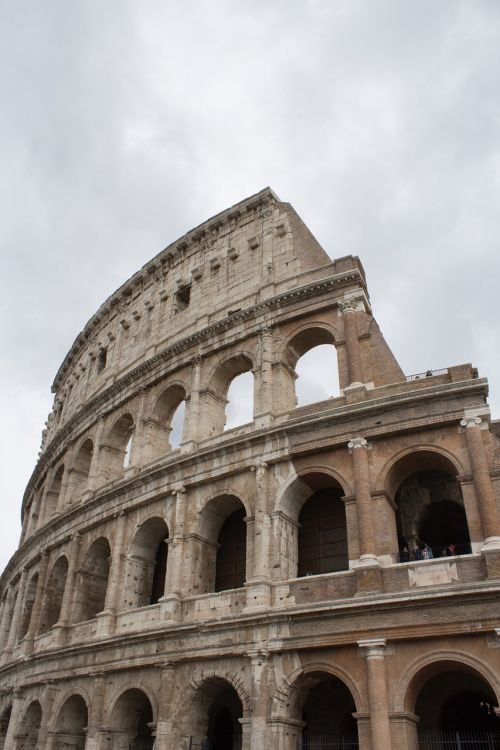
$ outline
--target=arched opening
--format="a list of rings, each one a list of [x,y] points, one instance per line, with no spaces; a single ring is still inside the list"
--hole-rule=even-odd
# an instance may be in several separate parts
[[[75,694],[66,700],[59,713],[57,719],[54,732],[55,738],[54,747],[58,748],[71,748],[71,750],[84,750],[88,723],[88,713],[87,706],[81,695]]]
[[[322,344],[309,349],[297,362],[295,368],[297,379],[295,385],[297,407],[339,396],[340,394],[336,348],[330,344]]]
[[[69,473],[68,483],[69,487],[68,499],[70,504],[77,502],[80,498],[87,485],[91,464],[93,452],[93,443],[91,439],[86,439],[79,449],[73,465]]]
[[[113,745],[114,750],[152,750],[154,743],[153,728],[153,711],[150,700],[144,692],[136,688],[132,688],[123,693],[116,702],[111,714],[110,723],[115,741]]]
[[[202,590],[198,593],[207,593],[211,591],[220,591],[243,587],[246,578],[247,533],[245,508],[239,499],[231,495],[224,495],[216,498],[208,503],[200,514],[200,537],[197,542],[198,548],[194,554],[198,559],[198,580],[194,583]]]
[[[205,682],[196,698],[193,724],[198,731],[198,735],[192,735],[190,739],[191,747],[208,748],[212,750],[241,750],[242,744],[242,730],[240,720],[243,716],[243,709],[241,701],[234,687],[221,678],[214,678]]]
[[[288,344],[284,353],[282,367],[276,372],[279,379],[279,387],[276,394],[278,400],[277,407],[279,411],[288,411],[298,406],[320,401],[340,395],[339,378],[339,369],[333,333],[326,328],[312,324],[292,337]]]
[[[342,571],[348,569],[348,556],[346,519],[344,503],[341,499],[343,492],[341,488],[334,486],[315,491],[303,506],[299,516],[298,547],[298,565],[297,576],[303,576]]]
[[[145,421],[146,439],[145,462],[153,460],[160,457],[172,449],[179,447],[183,436],[186,394],[184,388],[177,383],[166,388],[156,401],[151,417]]]
[[[31,618],[39,577],[37,572],[31,576],[26,589],[25,599],[18,635],[18,639],[21,640],[27,634]]]
[[[133,608],[146,606],[157,603],[164,594],[168,554],[168,547],[167,542],[169,534],[167,525],[162,518],[156,517],[149,519],[143,523],[135,534],[127,562],[126,582],[125,586],[126,608]]]
[[[5,742],[9,726],[12,710],[12,705],[8,705],[10,706],[5,707],[0,715],[0,750],[4,750]]]
[[[45,499],[45,507],[43,510],[43,521],[46,522],[55,514],[57,507],[62,486],[62,482],[64,471],[64,465],[59,466],[59,467],[54,475],[50,488],[47,493]]]
[[[419,717],[418,728],[419,747],[424,748],[430,747],[447,748],[454,750],[468,750],[472,748],[500,748],[500,720],[497,716],[498,702],[493,690],[483,677],[466,666],[450,662],[443,662],[431,665],[423,670],[414,680],[409,690],[415,694],[414,712]]]
[[[77,577],[77,597],[75,603],[75,623],[92,619],[104,609],[105,603],[111,553],[109,543],[106,538],[102,537],[92,543],[85,557]]]
[[[16,734],[15,746],[15,750],[36,750],[38,741],[38,736],[42,718],[42,710],[39,702],[35,700],[28,707],[20,723],[19,728]]]
[[[40,633],[46,632],[57,623],[60,617],[62,603],[68,567],[68,562],[66,556],[60,556],[53,566],[45,588],[44,603],[42,609],[40,625]]]
[[[470,553],[471,549],[468,525],[461,488],[456,476],[456,469],[449,460],[442,456],[428,451],[421,451],[410,455],[401,460],[391,471],[389,481],[393,483],[396,506],[396,525],[399,551],[399,560],[403,562]]]
[[[217,370],[211,380],[209,387],[204,394],[203,413],[208,436],[219,434],[225,429],[231,429],[239,425],[253,421],[254,404],[254,389],[253,364],[247,355],[239,354],[225,361]]]
[[[103,475],[108,479],[115,479],[122,476],[124,471],[130,464],[133,440],[134,426],[134,421],[130,413],[121,416],[114,424],[101,448],[101,452],[103,464],[102,469]]]
[[[226,418],[224,430],[228,430],[241,425],[253,422],[254,377],[252,372],[247,372],[238,375],[231,381],[227,393]]]

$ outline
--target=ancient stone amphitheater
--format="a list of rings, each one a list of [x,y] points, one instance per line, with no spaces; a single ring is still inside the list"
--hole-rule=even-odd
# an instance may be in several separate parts
[[[500,688],[500,424],[490,423],[486,382],[469,363],[405,377],[373,318],[363,268],[357,257],[330,259],[289,204],[267,189],[210,219],[160,252],[104,303],[76,339],[54,380],[55,404],[44,431],[41,454],[23,498],[21,544],[1,577],[0,748],[54,750],[233,749],[490,750],[500,748],[497,711]],[[339,390],[328,398],[297,407],[296,374],[300,358],[319,345],[329,345],[338,362]],[[246,423],[231,427],[226,420],[236,381],[253,380],[252,391],[236,405],[249,414]]]

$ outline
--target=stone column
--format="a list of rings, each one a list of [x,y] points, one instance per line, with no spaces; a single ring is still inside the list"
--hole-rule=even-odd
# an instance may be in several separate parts
[[[500,525],[495,496],[491,480],[485,448],[481,432],[482,419],[478,416],[465,414],[461,423],[465,433],[479,509],[486,548],[500,548]]]
[[[27,569],[23,567],[18,588],[18,593],[15,605],[8,638],[7,646],[7,650],[12,651],[17,642],[17,636],[25,600],[25,593],[27,577]]]
[[[66,632],[70,622],[71,609],[75,596],[75,577],[81,540],[81,535],[77,532],[72,536],[68,558],[68,566],[59,619],[57,623],[52,627],[57,631],[57,637],[59,642],[63,642],[66,636]]]
[[[93,442],[93,449],[91,461],[89,469],[89,474],[87,480],[87,488],[82,494],[82,502],[85,502],[89,498],[96,486],[97,482],[99,458],[104,427],[104,420],[100,417],[97,422],[96,431]]]
[[[269,653],[264,650],[255,649],[248,653],[251,661],[252,678],[251,687],[251,725],[250,750],[261,750],[268,746],[267,737],[268,676],[268,663]]]
[[[192,371],[191,390],[187,404],[185,419],[185,432],[181,446],[181,451],[185,452],[194,449],[202,434],[200,430],[200,400],[201,380],[202,358],[199,352],[192,360]]]
[[[26,651],[27,655],[32,652],[33,645],[33,641],[39,631],[42,605],[44,596],[49,556],[46,550],[44,550],[39,564],[38,573],[38,579],[34,602],[32,610],[26,637],[27,642]]]
[[[144,415],[146,407],[147,392],[147,388],[144,386],[140,388],[139,407],[135,419],[135,431],[132,443],[130,461],[126,471],[133,470],[137,470],[143,463],[143,456],[145,437],[145,432]]]
[[[372,742],[371,750],[391,750],[392,747],[388,703],[385,663],[385,653],[386,643],[385,639],[380,638],[358,641],[358,645],[365,655],[367,662],[367,673],[370,716],[370,722]]]
[[[357,314],[358,300],[354,298],[339,301],[339,308],[342,314],[344,321],[344,331],[347,359],[349,385],[358,385],[363,383],[363,378],[357,324]]]
[[[173,748],[178,747],[178,738],[175,733],[173,723],[175,717],[173,709],[173,701],[175,689],[175,683],[176,675],[174,663],[168,662],[162,667],[161,678],[161,687],[159,699],[158,718],[156,732],[155,750],[173,750]]]
[[[371,563],[376,562],[374,534],[374,523],[370,482],[370,474],[368,456],[368,444],[366,439],[361,437],[351,438],[348,445],[353,461],[353,469],[358,521],[360,560]]]
[[[6,649],[7,645],[10,627],[12,619],[12,609],[13,605],[14,589],[12,585],[7,586],[7,593],[2,614],[2,618],[0,626],[0,650]]]
[[[103,718],[103,711],[105,703],[105,680],[103,674],[97,673],[92,675],[94,679],[87,731],[87,736],[85,746],[85,750],[99,750],[100,729]]]
[[[37,748],[44,750],[48,747],[48,737],[49,727],[53,722],[53,706],[58,690],[54,682],[49,679],[45,684],[45,689],[42,701],[42,715],[43,719],[40,726],[38,735]]]
[[[270,516],[268,511],[269,481],[269,466],[264,460],[260,459],[251,467],[255,474],[256,484],[254,530],[254,538],[253,571],[249,571],[247,587],[247,594],[246,609],[261,609],[270,607],[271,596],[269,566],[270,530]]]
[[[124,568],[125,553],[124,548],[127,525],[127,517],[125,512],[123,510],[115,516],[115,533],[113,541],[106,593],[104,609],[98,616],[97,633],[101,635],[110,634],[114,631],[114,624],[115,616],[120,604],[119,599],[121,593],[122,575]]]
[[[4,750],[12,750],[15,746],[15,737],[19,730],[19,724],[23,700],[20,689],[14,689],[13,694],[13,699],[12,710],[7,731],[4,742]]]
[[[270,326],[264,324],[260,330],[260,366],[257,378],[255,378],[254,417],[256,429],[268,426],[272,422],[273,414],[272,363],[272,334]]]
[[[184,486],[176,485],[172,491],[176,498],[175,509],[175,516],[172,543],[169,548],[169,554],[167,564],[167,574],[165,580],[165,592],[161,600],[162,606],[162,615],[166,620],[179,621],[181,617],[182,579],[182,574],[187,496]]]
[[[55,509],[55,513],[58,514],[62,512],[66,504],[67,497],[68,491],[69,467],[68,466],[69,456],[66,456],[63,472],[61,480],[61,484],[59,494],[57,500],[57,504]]]

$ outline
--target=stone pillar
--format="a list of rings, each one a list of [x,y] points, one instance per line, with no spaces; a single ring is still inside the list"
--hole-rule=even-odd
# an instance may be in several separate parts
[[[370,473],[368,457],[368,444],[366,438],[357,437],[350,440],[348,447],[352,457],[359,535],[359,542],[360,562],[376,563],[374,533],[374,522],[370,483]]]
[[[489,470],[487,457],[480,428],[482,419],[474,414],[469,415],[466,413],[461,423],[465,433],[479,509],[486,548],[500,548],[500,524],[495,497]]]
[[[254,419],[256,428],[262,428],[267,426],[271,423],[273,416],[273,410],[272,367],[272,334],[270,326],[263,325],[260,330],[260,368],[254,383],[255,392],[254,401]]]
[[[145,438],[145,432],[144,415],[146,407],[147,392],[147,388],[143,386],[140,390],[140,394],[139,405],[135,420],[135,430],[131,448],[130,462],[126,471],[137,470],[143,463],[143,457]]]
[[[175,717],[173,709],[173,703],[176,675],[174,663],[168,662],[162,667],[161,678],[161,687],[159,699],[158,718],[156,732],[155,750],[172,750],[178,746],[178,738],[175,733],[173,723]]]
[[[75,596],[75,577],[81,540],[81,535],[77,532],[72,536],[68,558],[68,566],[60,613],[58,622],[52,628],[57,631],[59,643],[65,640],[67,629],[70,623],[71,610]]]
[[[48,746],[48,738],[49,726],[54,722],[53,711],[53,706],[58,690],[54,682],[49,679],[45,684],[45,691],[41,702],[42,706],[42,721],[39,729],[37,747],[43,750]]]
[[[181,451],[185,452],[189,450],[193,450],[202,435],[200,431],[200,402],[201,380],[202,358],[199,352],[192,360],[192,370],[191,391],[187,403],[185,418],[185,428],[181,447]]]
[[[161,600],[162,606],[162,615],[166,620],[179,621],[181,617],[182,579],[182,574],[187,496],[184,486],[176,485],[172,490],[176,498],[175,509],[175,516],[172,542],[169,548],[169,554],[167,564],[167,574],[165,580],[165,592]]]
[[[261,609],[270,607],[271,596],[269,562],[270,538],[270,516],[268,511],[269,481],[269,465],[260,458],[252,468],[255,473],[256,484],[254,528],[254,539],[253,570],[249,572],[247,586],[247,594],[246,609]]]
[[[12,612],[14,593],[14,589],[12,585],[9,585],[7,589],[7,593],[2,614],[2,618],[0,626],[0,650],[6,649],[7,645],[11,621],[12,621]]]
[[[17,637],[22,613],[24,605],[27,576],[27,569],[23,567],[18,588],[18,593],[15,605],[11,623],[7,645],[7,650],[12,651],[17,642]]]
[[[92,675],[94,679],[87,731],[87,737],[85,746],[85,750],[98,750],[100,737],[100,729],[103,719],[103,711],[105,704],[105,680],[103,674],[99,673]]]
[[[357,324],[357,314],[358,300],[354,298],[339,301],[339,308],[342,314],[344,321],[344,331],[347,359],[349,385],[358,385],[363,383],[361,360]]]
[[[391,750],[392,747],[388,703],[385,663],[385,653],[386,643],[385,639],[379,638],[358,641],[358,645],[365,655],[367,662],[367,670],[368,690],[372,744],[371,750]]]
[[[15,746],[15,737],[19,730],[19,723],[21,715],[21,710],[23,701],[20,689],[14,689],[13,698],[12,710],[7,731],[4,742],[4,750],[12,750]]]
[[[82,502],[85,502],[92,493],[95,488],[97,483],[99,459],[102,441],[104,426],[104,419],[99,418],[94,439],[93,450],[87,482],[87,489],[82,494]]]
[[[297,750],[299,739],[302,735],[302,730],[306,722],[291,719],[279,718],[271,718],[269,723],[270,741],[266,747],[276,750]]]
[[[267,718],[268,696],[268,663],[269,653],[264,650],[255,649],[248,653],[251,661],[252,678],[251,687],[251,725],[250,750],[261,750],[268,746],[267,737]]]
[[[119,599],[121,592],[123,577],[125,555],[124,548],[127,525],[127,517],[125,512],[121,511],[115,518],[115,533],[112,546],[111,559],[108,577],[104,610],[98,616],[97,633],[101,635],[110,634],[114,631],[114,624],[115,616],[120,604]]]
[[[25,654],[31,653],[33,645],[33,641],[39,630],[42,606],[44,595],[49,557],[46,549],[42,555],[39,565],[38,572],[38,579],[34,602],[32,610],[29,624],[26,636],[27,644]]]

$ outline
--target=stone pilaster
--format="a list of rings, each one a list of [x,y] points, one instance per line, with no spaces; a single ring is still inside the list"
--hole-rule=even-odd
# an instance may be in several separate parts
[[[0,650],[6,649],[7,645],[11,621],[12,621],[12,612],[14,593],[14,589],[12,585],[7,586],[7,593],[2,614],[2,618],[0,626]]]
[[[156,733],[155,750],[171,750],[176,747],[178,738],[176,737],[173,725],[174,716],[173,713],[173,703],[176,677],[175,664],[169,662],[162,667],[161,678],[161,686]]]
[[[162,604],[162,614],[165,619],[173,621],[179,621],[181,614],[182,582],[182,574],[187,496],[184,486],[178,485],[173,488],[173,493],[176,497],[174,526],[172,542],[170,546],[167,567],[167,575],[165,581],[165,592],[161,600]]]
[[[104,426],[104,419],[99,418],[94,439],[93,450],[87,483],[87,490],[82,493],[82,502],[85,502],[92,493],[96,486],[98,475],[99,462]]]
[[[347,359],[349,385],[355,385],[362,384],[363,380],[361,360],[357,323],[357,315],[358,301],[355,297],[340,301],[339,306],[344,322],[344,331]]]
[[[201,383],[202,357],[198,353],[192,360],[192,369],[191,390],[189,396],[186,401],[185,432],[181,446],[181,451],[184,452],[194,449],[202,436],[200,429],[200,399]]]
[[[148,391],[146,387],[141,387],[140,394],[139,404],[135,420],[135,430],[131,448],[130,462],[126,471],[134,470],[138,470],[143,463],[143,454],[145,445],[145,431],[144,416],[146,409],[146,403]]]
[[[75,575],[78,561],[81,539],[81,535],[77,532],[72,536],[68,558],[68,566],[60,613],[58,622],[53,626],[57,633],[58,642],[62,642],[65,640],[67,629],[70,623],[71,608],[73,604],[75,592]]]
[[[264,460],[259,460],[251,469],[255,474],[256,483],[254,527],[254,540],[253,569],[248,577],[247,588],[247,596],[246,609],[260,609],[269,607],[271,599],[269,564],[269,552],[271,525],[268,509],[269,485],[269,466]]]
[[[478,415],[466,413],[460,424],[464,429],[476,492],[486,548],[500,548],[500,522],[496,505],[495,497],[490,475],[485,447],[483,441],[481,426],[483,421]]]
[[[379,565],[375,552],[374,523],[373,509],[370,482],[370,473],[368,455],[368,444],[365,438],[357,437],[351,439],[347,446],[352,456],[358,525],[359,543],[359,560],[356,564],[355,568],[366,567],[374,568]],[[361,578],[366,579],[369,590],[380,588],[380,582],[372,581],[373,575],[366,575],[361,572]]]
[[[102,673],[93,674],[94,679],[87,731],[87,736],[85,746],[85,750],[99,750],[100,728],[103,718],[103,711],[105,704],[105,679]]]
[[[42,606],[45,588],[49,557],[46,550],[44,551],[40,560],[38,571],[38,579],[34,602],[29,623],[28,630],[26,636],[27,644],[25,654],[31,653],[33,645],[33,641],[39,630]]]
[[[115,518],[115,533],[113,541],[106,593],[104,610],[98,616],[98,621],[97,632],[102,635],[107,634],[111,634],[114,630],[114,621],[116,613],[119,607],[119,599],[121,592],[122,576],[124,568],[125,553],[124,548],[127,525],[127,518],[126,514],[123,510]]]
[[[270,425],[273,417],[272,358],[273,360],[273,341],[271,328],[265,325],[260,328],[259,351],[259,370],[255,379],[256,391],[256,397],[254,401],[256,407],[254,416],[256,428],[262,428]]]
[[[371,750],[391,750],[392,746],[387,693],[387,685],[385,663],[385,655],[386,643],[385,639],[378,638],[358,641],[358,645],[366,657],[368,690],[371,734],[372,742]]]
[[[8,727],[3,746],[5,750],[10,750],[15,747],[15,737],[19,730],[19,724],[21,716],[21,711],[23,700],[21,690],[15,689],[13,693],[13,699],[12,710]]]
[[[42,721],[39,729],[37,747],[43,750],[48,747],[48,728],[53,719],[53,707],[58,690],[54,682],[49,680],[45,684],[45,688],[41,703],[42,703],[42,716],[47,718]]]
[[[26,589],[27,573],[27,569],[23,568],[20,579],[16,601],[12,618],[7,645],[7,650],[11,651],[17,643],[17,637],[19,629],[20,621],[24,605]]]
[[[250,750],[260,750],[268,746],[267,739],[267,718],[268,696],[268,664],[269,654],[266,650],[255,649],[248,654],[250,658],[252,674],[251,689],[251,721]]]

